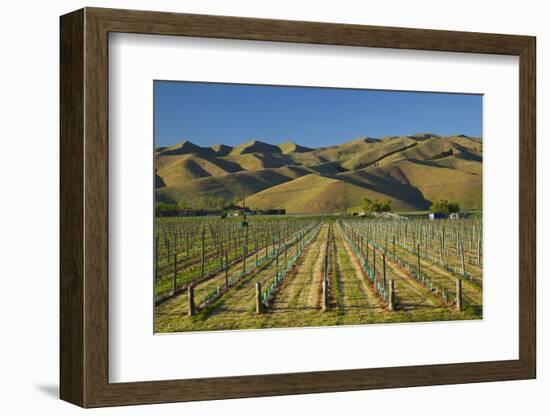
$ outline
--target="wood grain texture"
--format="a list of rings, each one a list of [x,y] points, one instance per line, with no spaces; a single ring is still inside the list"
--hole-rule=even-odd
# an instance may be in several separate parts
[[[520,101],[519,105],[520,123],[520,178],[519,185],[520,203],[519,212],[520,216],[519,231],[520,238],[519,279],[519,315],[520,360],[528,370],[532,378],[536,378],[536,41],[534,37],[523,50],[520,55]]]
[[[199,37],[271,41],[370,47],[480,53],[518,55],[529,42],[530,37],[480,33],[403,28],[296,21],[172,13],[92,8],[86,8],[87,14],[100,23],[104,29],[113,32],[137,33]]]
[[[296,394],[522,379],[536,376],[535,292],[535,201],[535,37],[457,32],[214,16],[88,8],[61,17],[61,326],[61,397],[69,402],[86,407]],[[108,32],[117,32],[357,46],[513,55],[520,56],[520,267],[519,271],[520,299],[520,339],[519,360],[353,370],[127,383],[108,383],[108,46]]]
[[[84,345],[84,323],[83,306],[84,302],[83,277],[84,234],[83,223],[84,212],[82,208],[84,192],[83,174],[84,170],[83,148],[84,126],[83,101],[84,85],[83,71],[84,65],[84,11],[78,11],[61,19],[60,26],[60,147],[61,151],[60,156],[60,398],[79,405],[84,405],[83,379],[85,372],[82,350]]]
[[[108,32],[102,29],[98,20],[85,10],[85,47],[84,55],[86,64],[84,69],[85,89],[84,97],[85,103],[84,154],[85,167],[84,180],[85,187],[84,204],[84,222],[85,244],[84,269],[85,277],[84,282],[85,298],[84,311],[85,315],[84,330],[86,337],[84,348],[84,357],[86,368],[84,382],[85,406],[98,400],[108,379],[108,198]]]

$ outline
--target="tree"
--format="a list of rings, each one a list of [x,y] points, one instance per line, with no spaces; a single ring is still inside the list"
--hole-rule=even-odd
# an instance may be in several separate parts
[[[435,200],[430,207],[430,212],[438,214],[446,214],[455,213],[459,212],[459,204],[455,202],[450,202],[447,200]]]
[[[157,216],[161,216],[164,212],[169,211],[173,211],[179,209],[178,203],[170,204],[169,204],[162,202],[157,202],[155,205],[155,215]]]
[[[364,198],[363,210],[367,213],[372,213],[391,212],[391,201],[389,200],[381,201],[377,199],[373,201],[367,198]]]
[[[454,202],[456,203],[449,203],[448,208],[449,206],[449,213],[458,213],[459,211],[459,207],[458,203]]]

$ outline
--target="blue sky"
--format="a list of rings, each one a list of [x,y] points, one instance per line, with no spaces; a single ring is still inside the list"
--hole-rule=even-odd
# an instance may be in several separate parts
[[[155,146],[168,146],[188,139],[201,147],[221,143],[232,146],[254,139],[276,144],[292,141],[311,148],[339,144],[362,136],[379,137],[394,135],[409,135],[428,132],[444,135],[464,134],[474,136],[482,136],[482,95],[406,92],[350,89],[293,87],[214,83],[154,81]]]

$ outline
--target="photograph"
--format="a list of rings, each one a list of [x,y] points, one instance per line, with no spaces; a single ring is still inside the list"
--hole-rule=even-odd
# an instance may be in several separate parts
[[[499,8],[499,19],[493,19],[495,7],[461,7],[453,14],[403,1],[351,7],[338,3],[329,11],[293,3],[291,8],[177,6],[145,4],[134,10],[97,6],[77,8],[63,0],[64,8],[38,13],[31,26],[41,31],[12,30],[22,41],[12,42],[22,81],[8,83],[14,90],[11,107],[23,109],[10,138],[35,129],[21,139],[38,169],[21,169],[21,158],[10,154],[9,183],[21,220],[5,215],[21,243],[12,238],[14,266],[5,281],[16,285],[6,293],[20,293],[22,264],[38,264],[37,289],[25,291],[35,308],[21,308],[21,296],[7,296],[7,311],[16,312],[14,351],[7,353],[10,378],[30,381],[35,392],[71,414],[83,408],[144,409],[192,407],[190,414],[232,413],[269,414],[319,412],[329,415],[348,407],[380,412],[430,415],[471,413],[475,401],[477,413],[517,414],[540,403],[549,383],[540,383],[540,281],[541,239],[540,226],[540,168],[537,135],[542,117],[536,111],[541,88],[540,48],[550,28],[538,7]],[[10,395],[12,409],[37,402],[28,387]],[[50,209],[36,211],[36,203],[27,203],[30,188],[50,197]],[[42,56],[58,56],[27,76]],[[33,354],[20,345],[32,345],[52,337]],[[29,104],[43,100],[36,117],[29,116]],[[12,359],[18,350],[25,351],[24,366]],[[48,176],[54,185],[36,183]],[[45,278],[49,264],[54,281]],[[356,402],[341,403],[345,395]]]
[[[154,167],[154,282],[154,333],[318,327],[423,322],[483,320],[483,94],[381,90],[316,86],[247,84],[169,80],[153,80]]]

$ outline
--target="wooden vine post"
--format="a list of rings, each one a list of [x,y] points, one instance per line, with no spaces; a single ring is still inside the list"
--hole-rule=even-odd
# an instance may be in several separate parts
[[[247,249],[247,245],[245,244],[243,244],[243,267],[242,271],[243,277],[246,273],[246,267]]]
[[[376,249],[374,245],[373,246],[373,280],[376,281]]]
[[[177,254],[175,251],[173,256],[174,258],[173,276],[172,281],[172,288],[171,295],[174,296],[176,292],[177,280]]]
[[[441,266],[444,266],[444,255],[443,250],[444,252],[443,237],[443,231],[440,236],[439,246],[440,262]]]
[[[424,259],[428,260],[428,238],[426,234],[424,234]]]
[[[276,251],[275,256],[276,254],[276,276],[278,279],[279,273],[279,250],[277,247]]]
[[[261,298],[261,284],[260,282],[256,282],[255,288],[256,288],[255,298],[256,300],[256,312],[257,314],[261,314],[263,311],[263,306]]]
[[[394,311],[396,306],[395,303],[394,281],[394,279],[390,279],[389,283],[389,287],[388,306],[390,311]]]
[[[329,307],[328,285],[329,271],[329,252],[330,246],[329,244],[331,236],[331,230],[329,226],[327,241],[325,248],[324,262],[323,275],[322,289],[323,301],[323,311],[328,311]]]
[[[464,255],[464,251],[462,241],[460,241],[459,244],[459,249],[461,261],[461,273],[464,278],[466,278],[465,260]]]
[[[329,301],[328,292],[328,279],[324,277],[322,286],[323,298],[323,311],[328,311],[329,309],[329,304],[328,299]]]
[[[383,253],[383,286],[385,290],[387,288],[386,271],[386,255],[387,254]]]
[[[417,247],[417,265],[418,279],[422,278],[421,277],[421,271],[420,254],[420,244],[418,244]]]
[[[478,236],[477,241],[477,265],[478,267],[481,266],[481,236]]]
[[[225,251],[225,286],[227,290],[229,287],[229,275],[228,277],[229,271],[228,252],[229,251]]]
[[[224,270],[224,256],[223,243],[221,243],[221,246],[218,246],[218,249],[220,257],[220,270]]]
[[[456,278],[456,308],[458,312],[462,311],[462,281],[460,278]]]
[[[196,313],[196,308],[194,298],[194,286],[192,283],[188,285],[188,315],[193,317]]]

